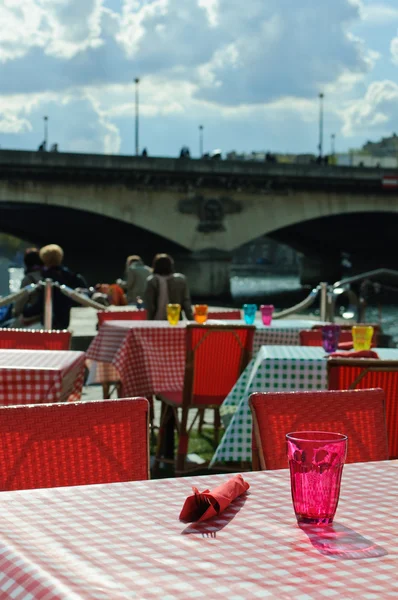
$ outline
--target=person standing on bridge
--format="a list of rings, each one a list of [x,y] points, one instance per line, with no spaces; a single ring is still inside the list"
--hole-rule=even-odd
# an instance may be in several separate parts
[[[167,304],[171,303],[176,304],[180,304],[183,311],[188,320],[193,320],[193,314],[191,300],[186,278],[184,275],[174,272],[174,262],[171,256],[167,254],[158,254],[154,257],[153,264],[153,274],[148,278],[144,298],[144,303],[148,316],[148,320],[167,320]]]

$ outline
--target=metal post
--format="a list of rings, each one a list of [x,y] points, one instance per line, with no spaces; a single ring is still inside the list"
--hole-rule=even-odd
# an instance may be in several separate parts
[[[335,139],[336,135],[334,133],[332,134],[331,135],[331,156],[334,157],[335,153]]]
[[[203,129],[204,129],[203,125],[200,125],[199,128],[199,146],[200,158],[204,157],[203,156]]]
[[[48,116],[44,116],[44,150],[47,150],[48,138]]]
[[[46,279],[45,282],[44,305],[44,330],[51,330],[52,328],[53,301],[52,294],[52,287],[53,283],[51,279]]]
[[[328,311],[327,312],[328,302],[328,285],[326,282],[322,282],[318,285],[320,285],[320,320],[323,321],[327,321]]]
[[[140,80],[139,78],[135,78],[135,131],[135,152],[138,157],[139,151],[139,84]]]
[[[324,94],[320,92],[319,96],[320,102],[319,124],[319,157],[322,158],[323,154],[323,104]]]

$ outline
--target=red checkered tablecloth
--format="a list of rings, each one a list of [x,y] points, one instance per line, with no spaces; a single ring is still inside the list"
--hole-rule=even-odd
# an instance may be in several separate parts
[[[185,330],[187,322],[182,322],[175,326],[170,326],[167,321],[110,321],[104,323],[87,351],[87,358],[101,363],[97,368],[97,381],[113,381],[121,379],[123,388],[123,395],[127,397],[141,395],[145,396],[168,391],[180,391],[183,386],[185,359]]]
[[[147,395],[169,391],[181,391],[183,383],[185,360],[185,328],[188,321],[182,321],[174,328],[165,321],[133,321],[110,321],[104,323],[88,349],[87,358],[97,363],[93,366],[90,361],[91,375],[88,383],[112,382],[121,380],[123,385],[123,395]],[[299,345],[299,330],[312,325],[313,321],[287,321],[277,321],[270,327],[265,327],[261,322],[256,322],[256,329],[252,353],[256,354],[261,346],[280,344]],[[242,324],[242,321],[212,321],[230,324]]]
[[[202,489],[215,487],[230,476],[224,475],[201,477],[0,493],[0,598],[17,600],[114,600],[131,599],[150,600],[229,599],[238,600],[264,598],[270,599],[321,600],[325,598],[379,600],[398,597],[398,466],[397,461],[348,465],[344,469],[341,496],[334,527],[301,530],[296,524],[291,501],[289,475],[287,470],[243,474],[251,486],[247,496],[236,500],[220,517],[196,526],[182,524],[177,517],[193,484]]]
[[[0,350],[0,405],[9,405],[69,401],[75,401],[80,399],[84,380],[85,356],[84,352],[67,351],[15,350]]]

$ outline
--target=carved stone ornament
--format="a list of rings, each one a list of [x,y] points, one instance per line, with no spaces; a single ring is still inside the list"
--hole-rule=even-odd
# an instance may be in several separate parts
[[[224,220],[226,214],[235,214],[241,212],[242,207],[240,203],[228,197],[212,198],[206,198],[200,195],[179,201],[178,209],[180,213],[185,214],[196,215],[199,220],[197,227],[197,231],[204,233],[220,232],[225,231]]]

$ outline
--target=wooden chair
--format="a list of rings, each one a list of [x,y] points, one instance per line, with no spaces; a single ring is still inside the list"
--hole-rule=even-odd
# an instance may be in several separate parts
[[[359,391],[319,391],[255,393],[250,396],[249,403],[253,418],[253,470],[287,468],[287,464],[285,435],[290,432],[307,430],[340,432],[348,436],[348,444],[347,463],[388,460],[388,448],[384,392],[380,389],[368,389]]]
[[[145,398],[116,400],[28,405],[0,407],[0,490],[3,491],[140,480],[149,479],[148,403]]]
[[[328,386],[329,390],[337,390],[348,389],[357,390],[377,387],[383,389],[386,400],[386,414],[387,428],[389,443],[389,458],[398,458],[398,360],[366,359],[342,358],[329,358],[327,362],[328,372]]]
[[[312,329],[310,330],[301,330],[299,333],[301,346],[311,346],[315,347],[322,346],[322,333],[321,329]],[[340,333],[339,343],[347,343],[352,342],[352,335],[351,331],[342,330]]]
[[[183,392],[164,393],[158,396],[162,403],[161,418],[156,456],[157,467],[160,461],[171,462],[162,457],[162,453],[166,427],[169,421],[174,418],[178,437],[178,452],[176,464],[176,472],[184,473],[190,433],[198,415],[198,411],[189,428],[187,423],[189,411],[210,408],[215,410],[214,423],[214,442],[217,446],[220,423],[219,407],[233,387],[242,372],[250,360],[254,337],[255,327],[246,325],[206,325],[188,324],[186,328],[186,359]]]
[[[46,350],[69,350],[71,342],[71,332],[67,330],[44,330],[22,329],[9,329],[5,328],[0,330],[0,349],[23,349]]]
[[[144,308],[140,310],[123,310],[115,311],[117,310],[99,311],[97,312],[98,326],[101,326],[105,321],[114,320],[147,320],[147,312]]]
[[[214,311],[209,311],[207,315],[208,319],[217,320],[240,320],[241,318],[241,314],[240,310],[230,310],[222,311],[212,310]]]

